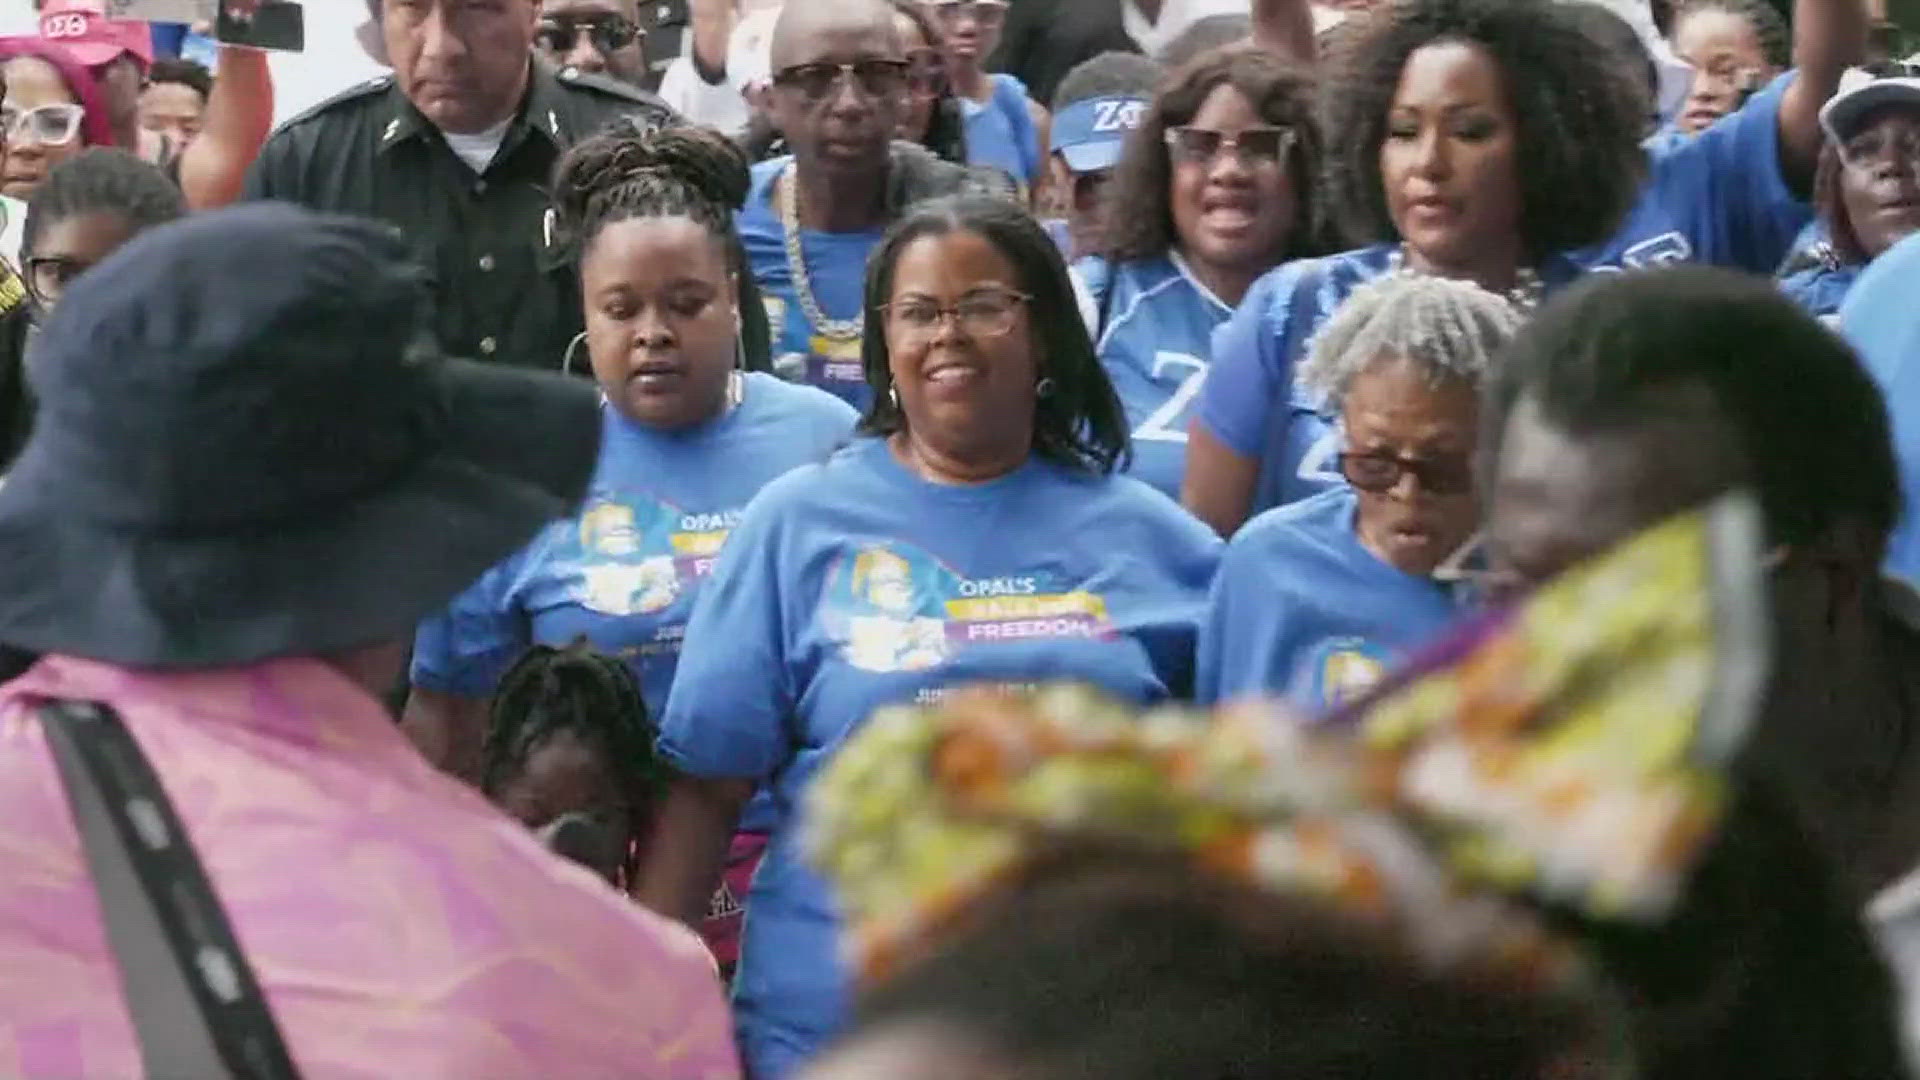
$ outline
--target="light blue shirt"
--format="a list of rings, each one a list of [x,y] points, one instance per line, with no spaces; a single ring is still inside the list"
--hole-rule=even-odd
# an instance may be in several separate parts
[[[776,812],[771,846],[753,881],[735,990],[736,1017],[750,1074],[762,1079],[789,1076],[833,1034],[846,1013],[846,985],[836,960],[839,920],[827,888],[800,857],[797,815],[809,782],[848,736],[881,705],[921,699],[943,670],[987,664],[1018,678],[1084,679],[1139,703],[1190,692],[1195,638],[1220,545],[1210,531],[1157,492],[1130,478],[1086,475],[1035,457],[1006,477],[970,487],[928,483],[899,464],[882,438],[862,438],[821,464],[800,469],[769,485],[747,509],[697,603],[659,739],[664,755],[690,776],[770,779]]]
[[[1357,496],[1348,488],[1336,488],[1291,505],[1270,510],[1247,523],[1229,544],[1214,583],[1198,646],[1197,698],[1205,704],[1250,695],[1283,694],[1311,713],[1321,713],[1368,689],[1414,650],[1436,638],[1459,613],[1451,588],[1430,578],[1408,574],[1384,562],[1360,543],[1355,527]]]
[[[988,102],[983,103],[962,97],[968,164],[990,166],[1000,169],[1020,184],[1023,191],[1029,191],[1040,175],[1041,161],[1038,133],[1028,106],[1028,95],[1024,84],[1012,74],[991,75],[992,95]]]
[[[1920,234],[1905,239],[1878,257],[1860,276],[1839,311],[1841,333],[1855,346],[1868,370],[1885,395],[1901,482],[1904,511],[1890,540],[1886,565],[1888,572],[1911,583],[1920,583],[1920,305],[1916,305],[1915,283],[1920,281]]]
[[[1185,467],[1189,425],[1210,363],[1213,333],[1234,311],[1194,277],[1176,252],[1164,256],[1114,265],[1102,259],[1086,259],[1075,265],[1105,319],[1096,338],[1098,354],[1126,410],[1133,442],[1131,474],[1178,500]]]

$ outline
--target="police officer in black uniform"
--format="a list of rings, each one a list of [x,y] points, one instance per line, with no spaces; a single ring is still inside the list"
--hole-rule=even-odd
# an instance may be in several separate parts
[[[292,201],[320,210],[369,216],[392,224],[408,238],[435,286],[438,343],[449,354],[537,367],[560,368],[584,325],[574,254],[554,229],[548,195],[551,172],[569,145],[621,119],[648,126],[669,122],[673,114],[657,99],[636,87],[569,69],[556,70],[532,55],[539,0],[508,0],[501,12],[488,11],[446,0],[387,2],[380,22],[392,74],[358,86],[289,121],[267,142],[247,177],[246,197]],[[745,354],[763,367],[767,334],[757,293],[743,304]],[[584,349],[574,349],[573,370],[586,374]],[[743,289],[752,290],[751,275],[742,275]]]

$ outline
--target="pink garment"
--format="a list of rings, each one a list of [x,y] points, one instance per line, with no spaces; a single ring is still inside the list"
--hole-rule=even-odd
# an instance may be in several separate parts
[[[191,835],[303,1075],[312,1078],[730,1078],[738,1075],[730,1024],[711,960],[696,936],[622,899],[589,873],[545,852],[524,829],[421,759],[370,695],[319,661],[295,659],[192,673],[138,672],[56,656],[0,689],[0,1076],[125,1077],[139,1075],[137,1048],[76,831],[33,709],[45,696],[98,700],[114,705],[155,766]]]

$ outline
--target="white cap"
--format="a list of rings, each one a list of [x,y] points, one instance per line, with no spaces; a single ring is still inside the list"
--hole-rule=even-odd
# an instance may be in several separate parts
[[[1819,119],[1828,138],[1837,143],[1843,142],[1851,133],[1859,118],[1871,109],[1887,103],[1905,103],[1920,112],[1920,77],[1892,77],[1876,78],[1868,72],[1855,68],[1843,74],[1837,93],[1822,107]]]

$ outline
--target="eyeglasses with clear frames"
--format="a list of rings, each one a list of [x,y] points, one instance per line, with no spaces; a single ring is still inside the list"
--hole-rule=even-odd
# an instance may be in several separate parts
[[[1010,290],[982,289],[967,294],[950,307],[927,297],[914,297],[881,305],[879,309],[893,327],[916,336],[933,334],[948,316],[952,316],[958,329],[969,337],[980,339],[1002,337],[1013,329],[1016,312],[1020,305],[1031,301],[1031,295]]]
[[[994,27],[1003,23],[1009,4],[1004,0],[937,0],[926,5],[942,24],[949,26],[956,25],[969,17],[982,27]]]
[[[1243,165],[1253,167],[1277,165],[1284,161],[1294,145],[1295,133],[1292,128],[1272,126],[1246,128],[1235,136],[1209,129],[1182,126],[1168,129],[1165,133],[1165,143],[1176,162],[1205,165],[1211,165],[1223,151],[1234,151]]]
[[[24,110],[9,106],[0,106],[0,130],[9,142],[26,140],[46,146],[64,146],[70,144],[80,133],[85,111],[82,105],[61,103],[44,105]]]

